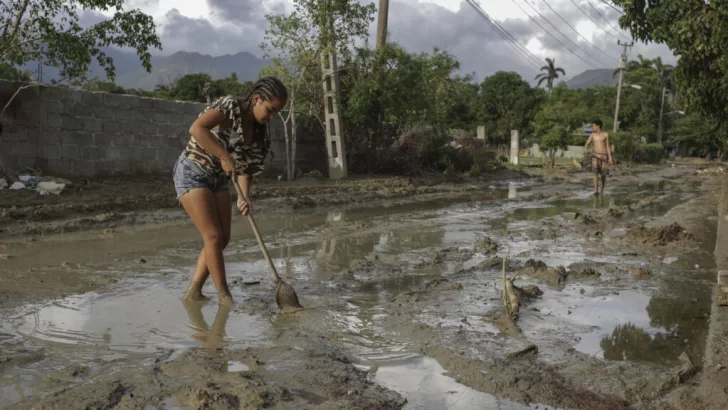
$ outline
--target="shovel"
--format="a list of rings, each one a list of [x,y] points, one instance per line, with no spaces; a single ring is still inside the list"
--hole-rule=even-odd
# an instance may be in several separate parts
[[[275,289],[275,298],[279,309],[287,308],[303,308],[300,304],[296,293],[292,286],[283,281],[279,276],[263,241],[251,212],[247,216],[260,248],[268,264],[274,281]],[[236,179],[232,178],[236,190],[239,197],[249,204],[247,197],[243,193]]]

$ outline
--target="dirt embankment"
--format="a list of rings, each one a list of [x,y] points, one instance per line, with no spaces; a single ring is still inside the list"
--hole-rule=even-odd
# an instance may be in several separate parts
[[[75,179],[58,195],[40,195],[37,191],[29,189],[16,190],[0,189],[0,237],[52,234],[177,220],[185,217],[175,194],[171,178],[158,176],[129,178]],[[257,209],[273,208],[293,210],[323,206],[333,206],[354,204],[371,205],[372,201],[424,196],[430,194],[467,193],[481,188],[496,181],[510,180],[529,177],[521,172],[506,170],[482,177],[467,179],[437,175],[418,177],[356,177],[340,181],[335,181],[305,178],[290,182],[267,180],[256,181],[250,198],[258,204]],[[231,187],[231,197],[236,196]],[[171,212],[160,213],[163,209]]]

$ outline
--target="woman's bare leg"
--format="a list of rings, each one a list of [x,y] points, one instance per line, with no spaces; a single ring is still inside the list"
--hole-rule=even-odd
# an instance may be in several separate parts
[[[197,188],[190,191],[181,197],[182,204],[203,238],[205,262],[212,278],[219,296],[219,304],[231,304],[232,300],[226,279],[223,257],[223,233],[218,215],[215,197],[209,189],[203,188]]]
[[[231,198],[228,191],[218,192],[213,194],[216,204],[217,214],[223,236],[223,241],[222,248],[225,249],[230,240],[231,230],[231,219],[232,211]],[[204,246],[198,258],[195,271],[193,276],[185,298],[187,300],[207,300],[210,299],[202,294],[202,289],[210,273],[206,263]]]

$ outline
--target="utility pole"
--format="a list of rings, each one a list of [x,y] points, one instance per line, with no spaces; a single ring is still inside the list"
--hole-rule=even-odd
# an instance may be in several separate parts
[[[660,111],[658,131],[658,143],[662,144],[663,136],[663,123],[662,119],[663,115],[664,105],[667,89],[664,85],[663,87],[662,96],[661,108]]]
[[[633,46],[633,42],[628,43],[624,43],[618,40],[618,45],[623,46],[623,51],[620,59],[619,66],[619,72],[618,89],[615,110],[613,130],[614,133],[617,133],[618,129],[618,117],[620,104],[621,92],[623,80],[624,69],[626,68],[627,54],[627,48]]]
[[[377,35],[376,46],[376,50],[380,50],[383,45],[386,44],[386,39],[388,23],[388,12],[389,0],[380,0],[379,3],[378,18]]]

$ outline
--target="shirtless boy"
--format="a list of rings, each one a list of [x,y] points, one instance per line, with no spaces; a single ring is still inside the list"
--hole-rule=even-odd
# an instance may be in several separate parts
[[[591,123],[593,132],[589,137],[584,148],[587,153],[590,142],[594,142],[594,150],[592,154],[592,168],[594,171],[594,195],[599,195],[599,175],[601,175],[601,193],[603,196],[606,180],[606,176],[608,172],[608,165],[613,165],[613,159],[611,151],[611,146],[608,133],[602,131],[602,121],[597,119]]]

